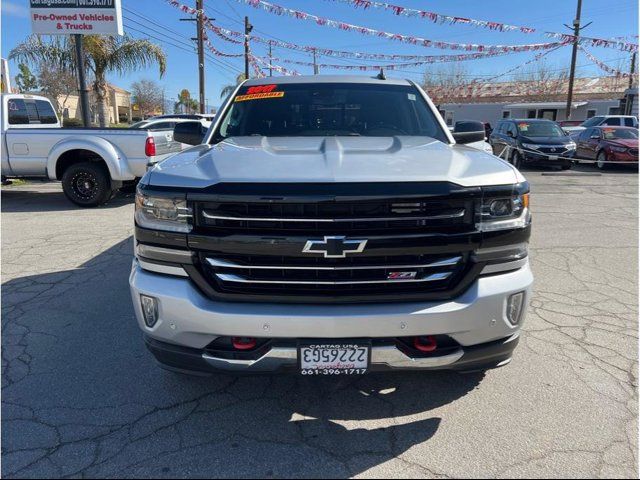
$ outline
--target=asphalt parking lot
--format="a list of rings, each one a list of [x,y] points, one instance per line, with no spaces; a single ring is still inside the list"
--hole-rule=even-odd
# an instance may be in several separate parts
[[[145,349],[133,315],[127,281],[132,254],[132,196],[121,196],[94,211],[75,208],[65,199],[58,184],[48,183],[3,188],[2,197],[2,473],[4,477],[432,477],[637,477],[638,279],[638,173],[620,170],[592,177],[593,167],[577,167],[584,175],[547,174],[542,171],[524,172],[531,183],[534,220],[531,254],[536,281],[523,337],[510,366],[483,374],[430,373],[372,374],[363,378],[333,379],[286,376],[193,378],[160,370]]]

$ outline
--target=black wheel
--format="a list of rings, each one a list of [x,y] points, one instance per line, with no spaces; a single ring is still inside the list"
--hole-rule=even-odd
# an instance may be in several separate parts
[[[62,182],[63,190],[68,199],[77,205],[84,207],[94,207],[104,203],[110,199],[112,195],[111,181],[109,173],[105,166],[94,162],[85,162],[72,165],[65,171],[62,177]]]
[[[564,164],[560,167],[562,171],[567,170],[568,170],[572,168],[573,162],[568,162]]]
[[[511,162],[515,168],[519,170],[522,168],[523,164],[522,157],[520,153],[516,150],[513,151],[511,158]]]
[[[610,165],[606,163],[607,161],[607,157],[606,152],[603,150],[598,153],[596,163],[597,168],[601,170],[606,170],[609,166]]]

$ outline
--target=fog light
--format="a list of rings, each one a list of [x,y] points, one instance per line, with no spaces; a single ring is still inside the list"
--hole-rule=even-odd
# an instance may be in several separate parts
[[[512,325],[517,325],[520,321],[522,315],[524,303],[525,294],[524,292],[520,292],[510,296],[507,303],[507,317],[509,321]]]
[[[141,303],[145,324],[149,327],[153,327],[156,323],[158,319],[158,315],[157,302],[156,298],[144,295],[140,295]]]

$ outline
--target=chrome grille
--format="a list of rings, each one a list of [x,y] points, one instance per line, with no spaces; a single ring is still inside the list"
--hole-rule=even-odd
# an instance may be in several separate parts
[[[216,290],[226,293],[237,293],[259,295],[327,295],[332,296],[393,294],[441,291],[448,289],[461,278],[466,268],[466,255],[462,254],[352,258],[336,259],[269,256],[213,256],[202,253],[200,258],[207,277]]]

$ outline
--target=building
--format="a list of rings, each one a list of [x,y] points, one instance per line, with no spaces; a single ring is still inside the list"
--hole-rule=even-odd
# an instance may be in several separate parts
[[[133,112],[130,92],[114,85],[108,84],[107,86],[108,124],[127,123],[131,123]],[[80,109],[79,95],[60,95],[57,99],[49,98],[57,109],[63,119],[75,119],[82,120],[82,115]],[[91,119],[92,123],[98,123],[97,106],[97,100],[95,94],[91,88],[89,98],[91,113]]]
[[[517,81],[494,83],[477,83],[455,87],[442,87],[426,88],[448,125],[453,126],[457,120],[475,120],[494,124],[501,118],[546,118],[557,121],[567,120],[566,103],[568,88],[568,79],[556,79],[543,82],[533,81],[527,82]],[[596,115],[621,114],[625,113],[624,100],[629,84],[629,79],[621,77],[575,78],[571,120],[585,120]],[[637,112],[637,88],[636,90],[636,108]]]

